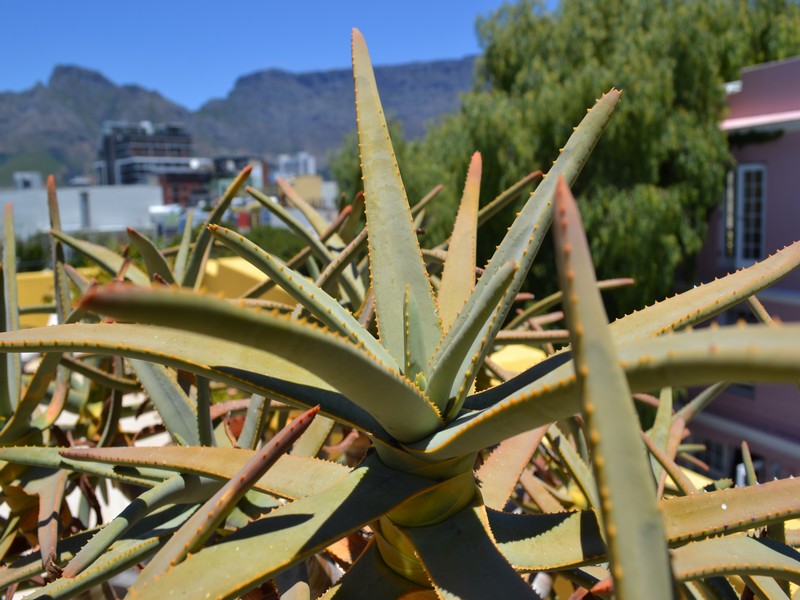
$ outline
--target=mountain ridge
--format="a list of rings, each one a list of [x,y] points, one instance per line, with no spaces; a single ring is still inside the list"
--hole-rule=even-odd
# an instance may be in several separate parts
[[[116,84],[99,71],[72,64],[55,66],[49,79],[20,92],[0,92],[0,186],[10,186],[12,171],[31,170],[55,174],[61,180],[90,171],[105,120],[169,122],[182,123],[193,135],[196,155],[244,153],[270,158],[280,153],[308,150],[324,165],[328,153],[339,146],[343,136],[355,128],[354,96],[351,72],[348,68],[294,73],[274,67],[239,76],[226,97],[210,99],[193,111],[163,96],[158,92],[134,83]],[[420,137],[430,123],[458,107],[458,96],[472,87],[475,57],[375,67],[376,77],[386,112],[400,121],[408,138]]]

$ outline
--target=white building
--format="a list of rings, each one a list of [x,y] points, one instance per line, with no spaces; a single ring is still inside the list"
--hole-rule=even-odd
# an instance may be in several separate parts
[[[57,190],[62,227],[65,232],[120,232],[129,227],[146,232],[152,230],[153,226],[148,211],[149,207],[163,204],[163,189],[157,185],[132,185],[128,186],[95,186],[67,187]],[[0,190],[0,207],[9,203],[13,206],[15,233],[18,238],[26,239],[39,232],[47,232],[50,228],[46,188],[14,190],[10,189]]]

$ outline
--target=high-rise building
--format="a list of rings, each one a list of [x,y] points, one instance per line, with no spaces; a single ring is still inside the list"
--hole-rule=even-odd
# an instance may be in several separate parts
[[[116,121],[109,121],[104,124],[103,134],[98,151],[98,159],[94,164],[94,180],[101,185],[160,184],[164,191],[164,203],[169,204],[193,205],[208,197],[208,185],[213,173],[213,163],[210,159],[193,156],[191,134],[178,124],[154,124],[148,121],[136,123]]]

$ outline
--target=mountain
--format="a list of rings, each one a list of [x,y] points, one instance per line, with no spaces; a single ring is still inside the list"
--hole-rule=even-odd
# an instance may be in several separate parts
[[[48,82],[19,93],[0,93],[0,186],[10,186],[12,171],[29,170],[58,174],[61,178],[90,173],[104,120],[180,122],[192,133],[197,154],[247,153],[270,157],[283,152],[310,151],[323,163],[328,152],[338,147],[344,135],[355,128],[352,72],[346,69],[297,74],[275,69],[264,70],[239,78],[227,97],[210,101],[194,112],[138,85],[116,85],[98,72],[75,66],[57,66]],[[458,95],[472,86],[474,57],[458,60],[437,61],[376,68],[376,77],[386,112],[401,121],[408,137],[420,137],[430,122],[458,107]]]

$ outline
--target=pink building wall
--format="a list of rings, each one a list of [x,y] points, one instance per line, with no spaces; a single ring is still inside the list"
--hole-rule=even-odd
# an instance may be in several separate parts
[[[732,152],[737,166],[756,165],[764,167],[765,181],[763,243],[764,257],[800,238],[800,56],[785,61],[760,65],[743,70],[740,89],[728,95],[729,114],[720,127],[728,132]],[[734,386],[719,398],[690,426],[696,439],[715,445],[717,456],[728,456],[729,467],[740,460],[739,444],[746,439],[754,455],[764,458],[766,479],[776,475],[800,474],[800,392],[796,385]],[[721,206],[711,217],[706,243],[699,257],[699,276],[704,282],[737,269],[736,259],[726,256],[724,200]],[[771,315],[786,321],[800,321],[800,272],[796,271],[758,295]],[[731,317],[749,315],[749,309],[742,305]]]

